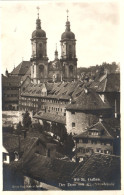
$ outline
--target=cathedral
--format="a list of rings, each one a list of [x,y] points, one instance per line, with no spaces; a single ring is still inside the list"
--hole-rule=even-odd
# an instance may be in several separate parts
[[[57,48],[56,48],[54,61],[52,61],[48,62],[47,49],[47,41],[46,32],[42,29],[41,25],[41,21],[39,17],[39,13],[38,12],[38,17],[36,21],[36,30],[33,31],[31,39],[32,49],[32,53],[30,61],[31,63],[31,78],[32,82],[36,84],[48,81],[48,82],[52,82],[69,81],[69,82],[74,81],[77,79],[77,68],[76,47],[76,43],[75,34],[71,31],[70,27],[70,23],[68,19],[68,14],[67,17],[65,32],[62,33],[60,42],[61,44],[61,57],[62,58],[58,59],[58,53]]]

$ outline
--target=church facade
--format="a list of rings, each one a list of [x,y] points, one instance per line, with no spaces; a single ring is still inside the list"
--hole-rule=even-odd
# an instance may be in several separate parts
[[[67,15],[66,28],[64,33],[62,33],[60,43],[61,41],[61,57],[62,58],[58,59],[58,53],[57,48],[56,48],[54,61],[52,61],[48,62],[47,49],[47,40],[46,33],[41,27],[41,21],[39,18],[39,14],[38,12],[38,17],[36,21],[36,30],[33,31],[31,40],[32,48],[32,53],[30,61],[31,61],[31,77],[32,81],[36,84],[48,81],[50,82],[69,81],[75,81],[77,78],[77,68],[76,47],[76,42],[75,35],[70,29],[70,22],[68,21],[68,17]]]

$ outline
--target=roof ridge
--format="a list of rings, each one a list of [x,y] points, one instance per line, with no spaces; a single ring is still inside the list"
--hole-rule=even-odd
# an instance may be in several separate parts
[[[100,122],[104,128],[111,137],[114,137],[112,136],[111,135],[106,128],[102,123],[104,121],[100,121]]]

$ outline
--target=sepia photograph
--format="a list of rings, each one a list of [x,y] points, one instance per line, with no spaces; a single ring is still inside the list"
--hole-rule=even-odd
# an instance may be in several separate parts
[[[120,72],[121,67],[120,52],[120,1],[75,1],[43,1],[13,1],[2,2],[0,7],[1,13],[1,89],[2,93],[1,98],[2,121],[1,125],[2,147],[2,191],[90,191],[105,191],[121,190],[122,178],[121,171],[121,132],[120,83]]]

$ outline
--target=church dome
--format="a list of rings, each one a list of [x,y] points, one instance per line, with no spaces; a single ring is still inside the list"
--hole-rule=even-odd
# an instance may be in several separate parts
[[[34,30],[32,34],[32,38],[46,38],[46,33],[43,29],[42,31],[41,24],[41,20],[39,18],[39,14],[38,17],[36,21],[36,30]]]
[[[46,38],[46,32],[44,30],[40,29],[36,29],[34,32],[33,30],[32,37],[33,38],[39,37],[38,38],[40,37],[41,39],[41,37]]]
[[[75,34],[74,33],[70,31],[68,31],[64,32],[61,36],[62,41],[64,39],[75,39]]]
[[[75,35],[72,31],[71,33],[70,27],[70,23],[67,19],[66,26],[66,28],[64,33],[62,33],[61,38],[61,40],[68,39],[75,39]]]

